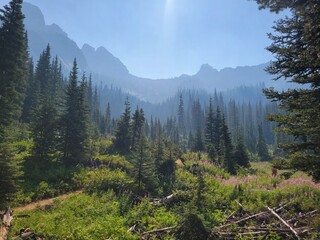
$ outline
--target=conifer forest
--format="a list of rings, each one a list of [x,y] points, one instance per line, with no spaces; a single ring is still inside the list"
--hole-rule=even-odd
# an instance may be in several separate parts
[[[65,64],[56,53],[56,47],[48,42],[36,58],[31,56],[30,43],[33,39],[26,28],[22,0],[11,0],[0,6],[0,234],[0,240],[15,239],[182,239],[320,239],[320,0],[252,0],[261,13],[270,12],[274,13],[289,12],[285,17],[278,16],[278,20],[273,23],[273,32],[265,36],[271,43],[264,48],[272,54],[272,59],[265,68],[266,73],[276,82],[290,82],[292,87],[279,89],[271,85],[243,86],[226,90],[215,89],[211,91],[197,88],[183,87],[168,98],[156,103],[139,97],[114,84],[103,83],[97,73],[82,70],[81,61],[74,55],[70,64]]]

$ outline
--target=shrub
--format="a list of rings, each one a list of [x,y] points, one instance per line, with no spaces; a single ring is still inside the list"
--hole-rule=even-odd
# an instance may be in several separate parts
[[[83,187],[86,192],[90,193],[97,192],[102,193],[107,191],[111,189],[117,193],[134,189],[134,181],[125,172],[118,169],[116,170],[112,170],[105,168],[101,169],[89,170],[83,170],[79,173],[74,176],[73,181],[79,185],[79,186]]]
[[[54,196],[54,189],[51,188],[47,182],[43,181],[38,185],[34,194],[34,198],[37,199],[49,198]]]

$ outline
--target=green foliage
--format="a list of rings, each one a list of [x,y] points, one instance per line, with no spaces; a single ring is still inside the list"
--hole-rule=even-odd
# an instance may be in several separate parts
[[[258,138],[257,147],[256,147],[259,158],[262,161],[267,161],[271,160],[271,158],[268,152],[268,148],[263,134],[262,126],[260,124],[258,127],[258,131],[259,133]]]
[[[308,173],[316,180],[320,180],[320,174],[319,167],[320,159],[319,152],[320,130],[319,126],[320,122],[319,110],[320,106],[319,89],[319,79],[320,75],[319,58],[320,47],[318,35],[320,31],[320,5],[319,1],[287,1],[265,0],[256,0],[261,8],[268,8],[272,11],[281,11],[285,9],[290,10],[291,15],[277,21],[274,27],[275,33],[268,36],[273,42],[267,49],[275,56],[275,60],[271,63],[267,69],[268,72],[274,75],[276,80],[285,79],[295,84],[295,89],[290,88],[284,91],[278,91],[272,88],[263,90],[266,96],[274,101],[278,101],[280,107],[286,111],[279,114],[270,115],[269,119],[278,123],[280,132],[294,136],[294,140],[289,143],[284,143],[280,146],[289,151],[289,155],[292,161],[292,166]]]
[[[235,174],[236,172],[236,163],[234,158],[233,147],[231,140],[230,133],[225,121],[224,117],[222,118],[221,129],[221,136],[219,148],[220,152],[219,156],[221,160],[220,161],[225,170],[229,172],[231,174]]]
[[[13,201],[17,193],[20,188],[21,182],[19,183],[22,174],[21,169],[21,160],[15,157],[16,150],[12,144],[6,143],[0,143],[0,197],[1,195],[0,202],[0,209],[4,209],[12,201]]]
[[[1,24],[0,29],[0,87],[0,134],[0,141],[2,141],[4,136],[4,128],[10,125],[12,121],[17,120],[20,116],[26,89],[26,83],[28,76],[28,70],[27,66],[28,62],[27,45],[27,41],[23,22],[24,16],[22,12],[22,0],[12,0],[0,10],[0,20]]]
[[[174,189],[178,190],[187,191],[193,189],[196,184],[196,177],[191,173],[182,169],[183,168],[178,168],[176,175],[177,177],[174,185]]]
[[[93,195],[91,196],[83,194],[71,196],[67,201],[61,202],[55,202],[53,207],[48,210],[37,209],[31,213],[31,217],[27,219],[19,218],[15,221],[12,232],[17,232],[22,228],[27,228],[29,227],[36,232],[44,236],[48,239],[97,239],[106,239],[110,238],[115,239],[137,239],[137,237],[127,231],[130,226],[126,225],[126,218],[119,216],[119,205],[112,191],[102,195]]]
[[[117,129],[115,134],[114,145],[115,149],[121,153],[128,153],[130,149],[131,145],[131,123],[130,125],[131,117],[131,111],[130,104],[128,98],[127,98],[125,102],[125,109],[119,121],[118,120]]]
[[[62,144],[61,149],[63,153],[63,157],[66,164],[70,166],[74,166],[85,161],[88,157],[89,134],[88,131],[88,107],[86,101],[86,84],[83,80],[78,87],[78,70],[76,60],[74,60],[73,68],[70,74],[69,84],[67,88],[66,96],[66,100],[64,112],[62,118]]]
[[[43,181],[41,182],[40,182],[35,192],[34,200],[35,199],[40,199],[49,198],[54,196],[54,190],[50,188],[48,183]]]
[[[205,198],[204,199],[205,182],[203,176],[203,172],[199,169],[198,168],[197,177],[197,188],[195,198],[195,203],[199,210],[200,211],[202,210],[202,206]]]
[[[158,185],[158,179],[156,174],[156,170],[155,163],[151,156],[151,153],[149,149],[149,144],[145,136],[142,134],[138,140],[136,149],[132,153],[131,158],[132,156],[132,162],[134,166],[134,172],[133,170],[134,177],[138,186],[138,193],[142,195],[145,191],[155,193]]]
[[[133,169],[133,164],[128,161],[127,161],[125,157],[120,155],[97,155],[96,160],[100,161],[102,165],[106,166],[111,169],[119,169],[128,171],[132,171]]]
[[[85,191],[89,193],[103,193],[112,190],[117,193],[124,192],[129,192],[135,190],[134,180],[128,176],[125,172],[118,169],[112,170],[105,168],[100,169],[88,170],[84,169],[78,173],[74,176],[73,180],[79,187],[84,188]]]
[[[247,153],[247,150],[243,142],[241,135],[238,138],[237,143],[234,154],[236,159],[237,164],[242,167],[248,167],[250,166],[249,161],[249,157]]]

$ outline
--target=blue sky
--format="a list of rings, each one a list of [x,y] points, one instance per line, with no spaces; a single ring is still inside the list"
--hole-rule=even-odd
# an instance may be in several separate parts
[[[265,33],[272,31],[273,22],[280,17],[265,10],[260,12],[255,1],[241,0],[91,0],[28,0],[28,2],[40,7],[44,15],[47,24],[57,23],[81,48],[85,42],[95,47],[103,46],[124,63],[132,74],[143,77],[158,78],[174,77],[184,73],[189,74],[197,72],[201,64],[207,63],[218,69],[226,67],[232,67],[248,65],[255,65],[269,61],[273,58],[265,49],[270,43]],[[0,0],[1,7],[9,1]]]

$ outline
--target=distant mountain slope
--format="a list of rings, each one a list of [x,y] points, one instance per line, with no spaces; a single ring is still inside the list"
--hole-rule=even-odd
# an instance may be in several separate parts
[[[100,75],[105,76],[120,78],[122,77],[126,77],[129,73],[126,67],[119,59],[115,57],[108,51],[103,47],[99,47],[98,49],[94,49],[94,48],[87,44],[85,44],[81,49],[89,65],[89,69],[93,72]]]
[[[204,89],[208,92],[230,90],[236,87],[243,86],[258,86],[263,83],[267,86],[276,84],[269,79],[273,78],[264,71],[266,64],[251,66],[232,68],[226,68],[219,71],[206,64],[202,65],[197,73],[193,75],[183,75],[168,79],[151,79],[141,78],[130,74],[127,68],[122,62],[103,47],[95,49],[86,43],[81,50],[58,25],[53,24],[49,26],[45,24],[44,17],[39,8],[28,3],[23,3],[23,11],[26,17],[25,23],[29,38],[30,53],[36,62],[42,51],[49,43],[51,47],[53,56],[57,55],[61,61],[66,72],[70,70],[73,60],[76,56],[79,69],[88,73],[92,73],[93,79],[98,84],[120,87],[123,91],[142,99],[154,103],[163,101],[170,97],[174,96],[178,90],[185,89]],[[283,82],[279,82],[276,87],[280,88],[284,87]]]
[[[79,67],[84,70],[87,70],[88,68],[87,62],[82,52],[78,47],[74,41],[70,39],[66,33],[56,24],[49,25],[45,25],[44,17],[42,13],[39,8],[35,6],[28,3],[23,3],[23,12],[25,16],[25,26],[28,33],[30,55],[32,56],[35,62],[38,60],[40,54],[49,43],[51,47],[52,57],[58,56],[63,65],[64,68],[67,72],[71,67],[74,59],[76,56]]]

